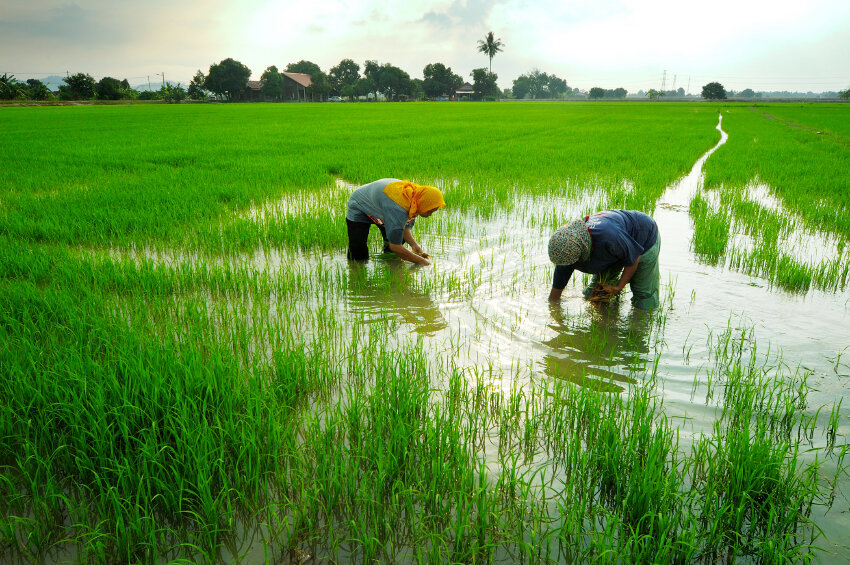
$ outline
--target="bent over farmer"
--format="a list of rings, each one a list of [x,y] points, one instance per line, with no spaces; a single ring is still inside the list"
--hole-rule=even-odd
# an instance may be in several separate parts
[[[435,187],[417,184],[404,180],[385,178],[359,187],[352,194],[347,203],[346,219],[349,244],[347,258],[360,261],[368,260],[369,255],[367,243],[368,234],[372,224],[377,225],[384,241],[384,251],[390,251],[408,261],[430,266],[430,255],[426,254],[413,236],[411,230],[417,217],[429,217],[435,210],[446,206],[441,191]],[[405,243],[410,245],[410,250],[404,247]]]
[[[658,264],[660,241],[657,224],[649,215],[638,211],[620,210],[609,210],[598,212],[583,219],[577,219],[557,229],[550,239],[548,249],[550,260],[556,265],[549,300],[558,301],[563,291],[575,270],[593,274],[591,282],[584,292],[585,298],[590,298],[597,284],[609,298],[618,295],[628,283],[632,292],[632,305],[638,308],[651,309],[658,306],[660,274]],[[614,280],[618,274],[620,279],[614,284],[605,284],[605,280]]]

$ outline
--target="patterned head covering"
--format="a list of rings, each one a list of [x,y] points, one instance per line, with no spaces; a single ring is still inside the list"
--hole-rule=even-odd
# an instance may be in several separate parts
[[[583,220],[577,219],[555,230],[549,241],[548,248],[550,260],[557,265],[571,265],[581,261],[586,261],[590,254],[591,242],[591,236]]]

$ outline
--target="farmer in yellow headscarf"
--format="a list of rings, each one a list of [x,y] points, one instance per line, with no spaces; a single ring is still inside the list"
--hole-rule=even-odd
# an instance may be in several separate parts
[[[348,258],[360,261],[368,260],[367,237],[372,224],[377,225],[384,240],[384,251],[391,251],[406,260],[424,265],[430,265],[430,255],[424,252],[410,231],[417,217],[429,217],[434,211],[445,206],[443,196],[440,190],[432,186],[420,185],[404,180],[386,178],[359,187],[352,194],[347,203],[346,219],[349,243]],[[410,246],[410,250],[404,247],[405,242]]]

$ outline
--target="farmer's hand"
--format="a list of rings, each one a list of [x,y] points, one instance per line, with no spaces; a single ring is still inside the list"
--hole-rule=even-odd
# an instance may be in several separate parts
[[[613,297],[620,293],[622,289],[615,286],[602,283],[601,286],[604,291],[608,293],[609,297]]]

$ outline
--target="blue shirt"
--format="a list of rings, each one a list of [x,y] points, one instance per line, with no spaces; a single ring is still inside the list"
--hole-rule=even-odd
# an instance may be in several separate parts
[[[640,256],[655,244],[658,234],[658,229],[654,220],[646,214],[638,211],[610,210],[597,213],[587,218],[586,222],[591,238],[591,249],[587,260],[568,265],[556,265],[552,287],[561,290],[566,287],[575,269],[585,273],[598,274],[614,268],[620,269],[634,264]]]
[[[387,239],[390,243],[401,245],[403,241],[404,228],[413,227],[415,220],[408,217],[408,211],[394,201],[384,193],[384,188],[390,183],[399,181],[399,179],[385,178],[362,186],[356,189],[349,198],[347,205],[346,217],[349,221],[364,223],[374,223],[384,226]]]

